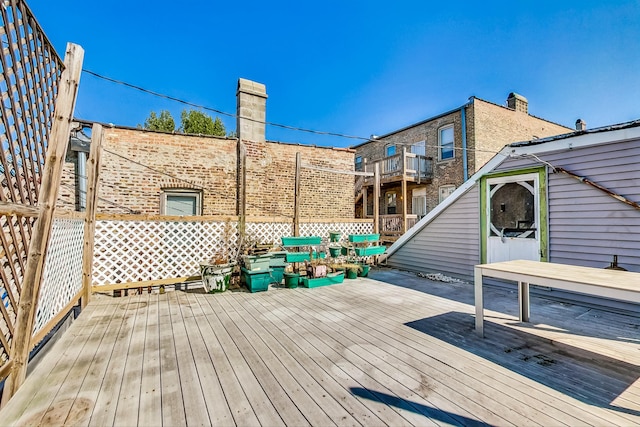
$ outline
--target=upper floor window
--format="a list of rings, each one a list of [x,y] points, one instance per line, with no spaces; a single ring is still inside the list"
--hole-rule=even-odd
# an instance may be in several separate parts
[[[202,194],[199,190],[183,189],[168,189],[162,191],[160,203],[162,215],[179,216],[193,216],[202,214]]]
[[[445,185],[439,187],[439,202],[442,202],[454,192],[456,188],[454,185]]]
[[[356,156],[355,159],[355,171],[362,171],[363,169],[363,161],[362,156]]]
[[[395,155],[396,153],[396,146],[392,144],[391,145],[387,145],[385,148],[385,157],[389,157]]]
[[[438,135],[439,155],[439,160],[446,160],[453,159],[455,155],[454,150],[454,129],[453,125],[450,125],[439,129]]]

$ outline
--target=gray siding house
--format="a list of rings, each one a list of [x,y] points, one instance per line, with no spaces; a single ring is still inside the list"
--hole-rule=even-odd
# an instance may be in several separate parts
[[[473,265],[513,259],[527,259],[601,268],[609,267],[616,256],[619,267],[640,273],[640,156],[640,120],[631,122],[507,145],[483,167],[388,249],[386,257],[387,265],[405,270],[427,273],[441,273],[469,281],[473,281]],[[547,290],[558,297],[638,311],[638,307],[614,301],[594,301],[591,297]]]

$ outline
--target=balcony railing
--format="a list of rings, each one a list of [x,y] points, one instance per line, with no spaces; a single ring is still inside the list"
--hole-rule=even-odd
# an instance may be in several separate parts
[[[433,178],[433,158],[404,151],[391,156],[365,164],[365,172],[374,172],[374,164],[380,163],[380,175],[382,179],[401,177],[411,178],[418,182]],[[373,179],[369,177],[368,181]]]
[[[379,219],[380,221],[380,230],[382,234],[396,235],[400,235],[404,233],[403,224],[403,214],[395,214],[393,215],[380,215]],[[417,223],[418,219],[417,215],[413,214],[407,214],[407,230],[414,226]]]

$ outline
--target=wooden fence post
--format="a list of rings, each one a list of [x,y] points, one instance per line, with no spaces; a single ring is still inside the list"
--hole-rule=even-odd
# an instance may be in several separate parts
[[[296,152],[295,175],[295,188],[294,203],[293,236],[300,236],[299,226],[300,216],[300,190],[301,168],[301,156],[300,152]]]
[[[374,217],[373,228],[374,228],[373,233],[379,233],[379,214],[380,192],[380,162],[376,162],[374,166],[374,184],[373,207],[373,213]]]
[[[65,68],[61,76],[54,114],[54,118],[42,176],[42,182],[38,199],[38,218],[35,222],[29,246],[21,293],[16,317],[15,330],[11,348],[12,369],[5,383],[2,401],[3,405],[14,395],[25,380],[36,309],[44,266],[44,260],[52,228],[54,211],[59,191],[63,165],[69,140],[70,130],[82,66],[84,51],[80,46],[68,42],[64,62]]]
[[[92,286],[92,275],[95,229],[95,217],[99,193],[99,179],[102,145],[104,136],[103,127],[99,124],[94,124],[92,128],[92,139],[88,163],[88,176],[86,200],[86,208],[84,224],[84,240],[82,265],[83,271],[83,294],[81,300],[81,305],[83,309],[88,303],[90,298]]]

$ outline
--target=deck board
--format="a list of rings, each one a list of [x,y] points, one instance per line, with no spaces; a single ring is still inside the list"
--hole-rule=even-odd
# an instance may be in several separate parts
[[[398,285],[365,278],[316,289],[273,288],[263,293],[233,292],[206,294],[199,289],[117,298],[97,295],[30,375],[24,385],[0,413],[1,424],[14,425],[236,425],[519,425],[640,425],[640,318],[532,297],[536,317],[545,323],[518,323],[516,297],[506,289],[486,288],[486,339],[474,335],[472,285],[442,284],[397,272]]]

